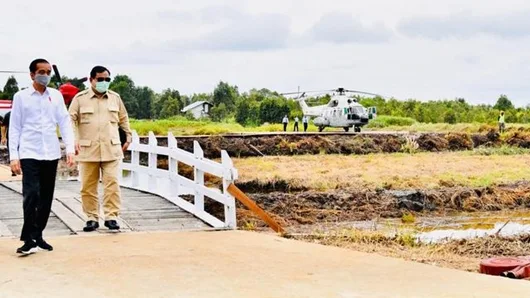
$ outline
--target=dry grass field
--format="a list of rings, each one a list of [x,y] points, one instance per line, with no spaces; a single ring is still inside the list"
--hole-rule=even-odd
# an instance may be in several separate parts
[[[471,152],[446,152],[442,153],[394,154],[356,155],[340,155],[288,156],[235,159],[235,165],[241,175],[239,179],[241,183],[252,181],[264,185],[279,183],[286,183],[293,189],[303,189],[323,191],[344,188],[374,188],[397,189],[420,188],[424,189],[454,186],[462,186],[479,187],[530,179],[530,154],[506,155],[476,155]]]

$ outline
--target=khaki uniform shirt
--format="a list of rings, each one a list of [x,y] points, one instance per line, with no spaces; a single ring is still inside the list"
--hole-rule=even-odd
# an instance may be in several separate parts
[[[123,159],[123,153],[118,128],[120,127],[126,132],[127,142],[131,143],[132,139],[132,135],[129,125],[128,114],[121,98],[117,93],[109,90],[99,99],[91,87],[90,89],[79,92],[73,99],[69,108],[70,115],[73,125],[76,141],[80,147],[80,151],[76,161],[83,162],[102,162]]]

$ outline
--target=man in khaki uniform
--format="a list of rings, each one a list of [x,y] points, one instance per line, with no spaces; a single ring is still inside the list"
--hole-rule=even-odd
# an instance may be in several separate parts
[[[78,93],[73,99],[69,108],[69,112],[72,120],[76,139],[76,153],[80,168],[80,174],[82,183],[81,192],[83,209],[88,219],[83,231],[90,232],[99,228],[99,203],[97,190],[101,169],[104,188],[104,195],[103,204],[105,220],[105,226],[112,230],[116,230],[120,228],[116,220],[120,210],[121,197],[118,179],[119,162],[124,157],[123,153],[130,144],[132,136],[129,124],[127,111],[119,94],[109,90],[110,80],[110,73],[105,67],[97,66],[92,69],[90,76],[91,88]],[[119,127],[125,132],[126,142],[122,145],[120,141]]]

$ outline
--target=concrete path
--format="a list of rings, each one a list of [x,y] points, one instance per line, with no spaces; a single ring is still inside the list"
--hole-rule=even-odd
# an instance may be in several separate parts
[[[15,176],[11,176],[11,170],[9,166],[4,165],[0,165],[0,181],[20,181],[22,180],[22,176],[20,175]]]
[[[513,280],[441,268],[342,249],[295,241],[258,233],[237,231],[216,232],[189,232],[127,233],[113,235],[75,236],[56,237],[47,239],[56,249],[52,252],[42,252],[26,257],[16,257],[15,250],[20,242],[10,239],[0,240],[0,297],[102,297],[291,297],[339,297],[343,298],[364,297],[452,297],[528,297],[530,290],[530,282]]]

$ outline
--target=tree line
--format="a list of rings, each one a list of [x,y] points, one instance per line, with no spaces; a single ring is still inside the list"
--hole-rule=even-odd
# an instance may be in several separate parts
[[[247,92],[240,92],[237,86],[221,81],[217,85],[212,93],[197,93],[189,95],[181,94],[178,90],[169,88],[158,93],[146,86],[136,86],[133,80],[128,75],[116,75],[110,85],[110,89],[120,94],[131,118],[138,119],[166,119],[178,116],[192,117],[181,111],[185,106],[197,101],[208,101],[213,105],[209,113],[210,120],[218,122],[233,119],[244,126],[254,126],[266,123],[280,123],[284,115],[291,117],[302,117],[302,110],[297,102],[286,98],[277,92],[265,88],[259,89],[252,89]],[[505,111],[507,123],[530,123],[530,106],[516,108],[506,95],[500,95],[495,105],[482,104],[478,105],[471,105],[462,98],[451,100],[421,101],[413,99],[405,100],[358,97],[359,103],[366,107],[376,106],[378,115],[383,115],[412,118],[419,122],[426,123],[495,123],[500,111]],[[19,89],[16,79],[12,75],[7,81],[0,93],[0,99],[11,99]],[[327,104],[330,99],[330,95],[307,99],[308,105]],[[70,81],[82,90],[86,88],[85,84],[78,82],[76,78],[70,78],[63,76],[61,81],[66,82]],[[49,86],[55,87],[59,86],[57,80],[54,76]]]

